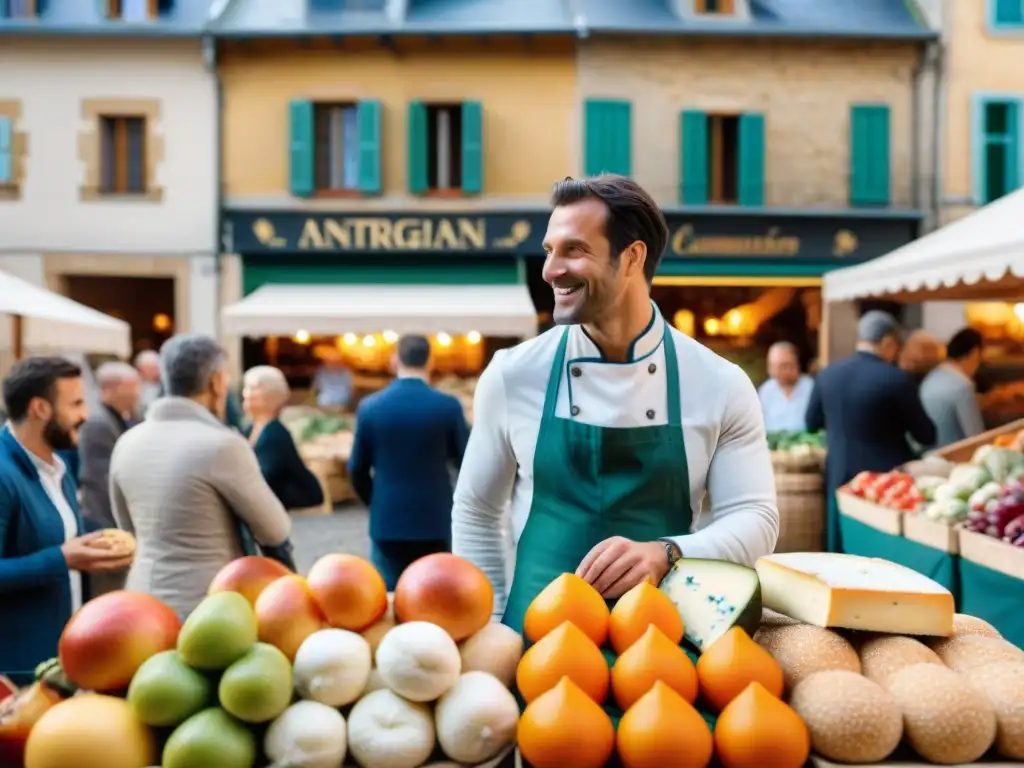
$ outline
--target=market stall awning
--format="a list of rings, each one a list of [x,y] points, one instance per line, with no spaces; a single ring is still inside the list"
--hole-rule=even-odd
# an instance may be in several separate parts
[[[863,264],[829,272],[823,278],[826,301],[840,301],[872,297],[919,301],[932,299],[989,300],[1024,298],[1024,188],[1004,197],[969,215],[883,256]]]
[[[21,350],[24,354],[40,354],[73,351],[110,354],[126,357],[131,355],[131,332],[129,324],[9,274],[0,272],[0,315],[7,316],[7,321],[0,324],[0,346],[6,349],[18,349],[13,335],[19,331],[17,324],[9,321],[20,316]]]
[[[446,333],[463,334],[474,330],[484,335],[528,337],[536,334],[536,311],[526,285],[393,285],[373,284],[325,285],[271,284],[262,286],[241,301],[222,309],[222,331],[233,334],[252,336],[292,335],[300,330],[319,335],[341,334],[346,332],[371,333],[387,329],[399,333]]]

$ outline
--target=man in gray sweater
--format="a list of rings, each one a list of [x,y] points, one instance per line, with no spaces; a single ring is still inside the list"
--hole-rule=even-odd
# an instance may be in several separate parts
[[[957,332],[947,344],[947,359],[926,376],[920,388],[920,396],[924,409],[936,427],[938,447],[980,434],[985,428],[977,398],[974,379],[982,360],[983,338],[979,332],[968,327]]]

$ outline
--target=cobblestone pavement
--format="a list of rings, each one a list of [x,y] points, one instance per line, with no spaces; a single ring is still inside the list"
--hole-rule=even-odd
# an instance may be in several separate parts
[[[297,516],[293,518],[293,540],[296,562],[300,572],[305,573],[319,557],[332,552],[343,552],[369,557],[368,514],[366,508],[358,504],[346,504],[337,506],[333,515],[311,516]]]

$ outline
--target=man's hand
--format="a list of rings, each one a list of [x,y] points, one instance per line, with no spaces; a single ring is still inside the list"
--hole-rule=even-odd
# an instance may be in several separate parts
[[[619,597],[638,584],[646,580],[657,586],[668,571],[668,559],[664,543],[658,541],[650,542],[635,542],[622,537],[612,537],[599,543],[590,550],[577,569],[576,574],[592,585],[604,598],[611,599]]]
[[[133,559],[133,554],[124,555],[118,552],[96,546],[96,540],[102,537],[103,532],[94,532],[83,536],[70,539],[62,545],[61,550],[67,563],[69,570],[90,573],[100,573],[121,570],[130,566]]]

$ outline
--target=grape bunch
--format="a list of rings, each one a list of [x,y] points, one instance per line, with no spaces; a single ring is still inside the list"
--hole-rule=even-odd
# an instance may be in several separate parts
[[[1024,517],[1024,489],[1018,483],[1012,488],[1008,487],[1000,496],[988,502],[980,509],[972,509],[968,514],[966,526],[969,530],[997,538],[1004,538],[1011,523],[1016,524],[1019,518]]]
[[[1003,540],[1016,546],[1024,548],[1024,514],[1015,518],[1006,525],[1003,535]]]

